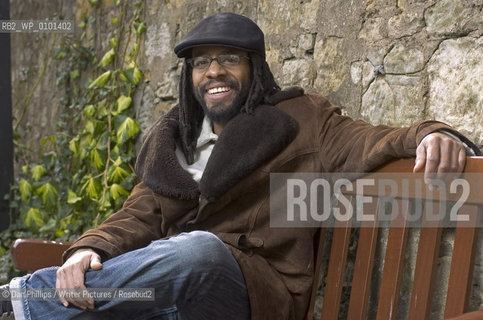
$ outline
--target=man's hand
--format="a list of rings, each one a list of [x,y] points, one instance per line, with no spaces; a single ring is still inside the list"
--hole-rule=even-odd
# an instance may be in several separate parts
[[[413,172],[422,172],[424,168],[424,175],[425,183],[431,185],[431,181],[434,179],[440,179],[447,183],[451,182],[455,178],[463,171],[466,160],[466,154],[464,146],[461,143],[442,133],[432,133],[423,138],[416,151],[416,162]]]
[[[81,291],[86,288],[84,282],[85,272],[90,268],[94,270],[100,270],[102,267],[100,256],[91,249],[79,249],[64,263],[62,267],[57,270],[56,276],[56,289],[60,291],[72,289]],[[60,296],[61,303],[66,307],[70,304],[82,309],[94,309],[94,303],[93,299],[79,300],[80,299],[69,300]]]

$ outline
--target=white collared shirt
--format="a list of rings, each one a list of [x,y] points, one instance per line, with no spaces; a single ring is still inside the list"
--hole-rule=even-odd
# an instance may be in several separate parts
[[[209,118],[205,116],[203,120],[201,132],[199,137],[197,141],[196,150],[194,156],[194,162],[191,166],[187,164],[186,159],[182,150],[178,145],[176,151],[176,155],[179,162],[183,169],[190,173],[192,177],[195,181],[199,183],[204,171],[209,158],[212,152],[214,145],[218,138],[218,136],[213,131],[212,126],[212,122]]]

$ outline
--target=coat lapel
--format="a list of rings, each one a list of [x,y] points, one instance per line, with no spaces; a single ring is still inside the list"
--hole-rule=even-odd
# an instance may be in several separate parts
[[[176,198],[189,200],[199,198],[199,193],[198,184],[191,178],[190,174],[183,169],[179,163],[175,154],[176,146],[176,142],[179,136],[179,108],[176,106],[167,114],[155,123],[146,136],[136,161],[135,169],[136,173],[144,183],[156,193],[169,198]]]
[[[216,199],[236,184],[240,180],[251,173],[265,162],[281,152],[296,136],[298,129],[298,125],[294,119],[274,106],[258,106],[253,114],[241,113],[231,120],[224,128],[215,145],[200,182],[200,188],[201,194],[210,200]]]

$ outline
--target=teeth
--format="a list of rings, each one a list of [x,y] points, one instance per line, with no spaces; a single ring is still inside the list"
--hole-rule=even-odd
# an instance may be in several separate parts
[[[215,94],[229,91],[231,89],[228,87],[214,87],[216,88],[212,88],[207,91],[210,94]]]

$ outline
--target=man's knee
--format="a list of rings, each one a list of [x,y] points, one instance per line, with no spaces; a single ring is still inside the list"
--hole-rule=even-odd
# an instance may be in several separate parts
[[[204,231],[194,231],[187,233],[183,233],[176,237],[176,241],[178,241],[180,258],[188,265],[196,266],[197,269],[206,268],[214,271],[218,267],[222,268],[234,261],[230,251],[218,237],[212,233]]]
[[[219,246],[222,247],[224,246],[223,242],[214,234],[208,231],[196,230],[197,231],[192,231],[187,233],[183,233],[177,236],[179,238],[183,241],[191,242],[192,243],[196,246],[197,245],[204,244],[207,246],[211,246],[215,247],[215,248]]]

